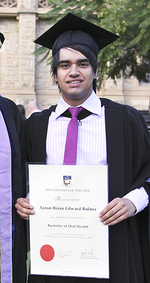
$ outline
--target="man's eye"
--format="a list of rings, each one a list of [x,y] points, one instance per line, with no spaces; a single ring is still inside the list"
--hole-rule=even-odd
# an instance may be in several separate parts
[[[60,64],[60,67],[65,69],[68,68],[69,68],[69,64],[65,63],[66,64]]]
[[[88,67],[89,64],[87,63],[80,63],[80,67]]]

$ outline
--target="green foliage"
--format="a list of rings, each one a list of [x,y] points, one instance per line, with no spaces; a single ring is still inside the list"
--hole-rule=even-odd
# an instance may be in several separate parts
[[[146,73],[150,73],[150,0],[116,0],[112,1],[108,0],[78,0],[74,1],[64,0],[49,0],[50,7],[50,11],[46,14],[43,17],[48,19],[50,24],[52,24],[59,20],[69,12],[71,12],[100,26],[119,35],[119,39],[110,45],[101,50],[98,57],[99,67],[97,84],[99,89],[105,77],[106,78],[112,78],[114,81],[122,76],[127,77],[135,76],[140,81],[146,81]],[[44,56],[41,60],[45,60],[50,53],[40,48],[35,52],[44,52]]]

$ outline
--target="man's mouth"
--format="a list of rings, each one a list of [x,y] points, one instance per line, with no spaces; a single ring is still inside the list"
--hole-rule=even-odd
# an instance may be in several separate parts
[[[71,84],[77,84],[83,82],[79,80],[74,80],[76,81],[69,81],[66,83]]]

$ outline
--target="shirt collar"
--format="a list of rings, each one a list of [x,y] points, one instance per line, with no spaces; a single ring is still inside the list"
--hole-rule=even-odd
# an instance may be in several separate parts
[[[101,101],[98,97],[94,91],[93,90],[91,95],[90,95],[88,99],[78,106],[79,108],[80,106],[88,110],[94,114],[101,116]],[[56,119],[70,107],[70,105],[66,103],[62,97],[61,97],[60,101],[59,101],[55,111],[55,117]]]

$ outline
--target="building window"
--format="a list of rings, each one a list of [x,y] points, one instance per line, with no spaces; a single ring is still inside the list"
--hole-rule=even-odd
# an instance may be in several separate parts
[[[150,84],[150,73],[146,73],[146,80],[148,81],[143,81],[142,79],[141,83],[144,84]]]
[[[50,6],[48,2],[48,0],[38,0],[38,7],[41,8],[48,8]]]
[[[150,83],[150,73],[147,73],[146,75],[147,83]]]
[[[17,7],[17,1],[15,0],[1,0],[0,3],[0,7],[7,7],[12,8],[13,7]]]

